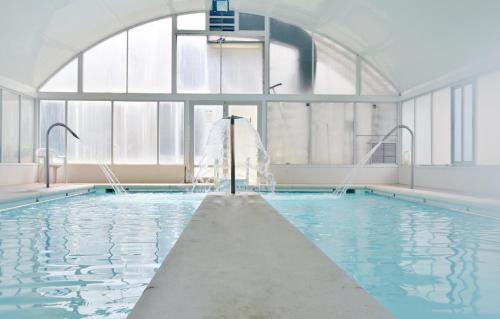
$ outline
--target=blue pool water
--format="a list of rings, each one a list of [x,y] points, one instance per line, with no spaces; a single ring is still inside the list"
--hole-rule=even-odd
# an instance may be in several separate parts
[[[109,195],[90,195],[61,200],[17,210],[0,213],[0,318],[16,319],[23,318],[51,319],[74,318],[125,318],[190,219],[203,197],[199,194],[164,193],[160,194],[133,194],[125,197]]]
[[[485,218],[369,194],[352,195],[341,199],[333,199],[331,194],[296,194],[277,193],[264,196],[280,213],[299,229],[344,270],[397,317],[403,319],[473,319],[500,318],[500,220]]]

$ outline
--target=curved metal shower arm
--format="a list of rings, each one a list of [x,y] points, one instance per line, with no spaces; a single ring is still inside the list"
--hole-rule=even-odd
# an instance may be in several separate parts
[[[46,188],[50,188],[49,163],[49,158],[50,154],[49,139],[50,133],[53,128],[59,126],[63,127],[71,133],[75,138],[80,139],[78,135],[71,129],[66,125],[63,123],[54,123],[47,129],[46,136],[46,146],[45,144],[46,152],[45,162],[46,180]]]

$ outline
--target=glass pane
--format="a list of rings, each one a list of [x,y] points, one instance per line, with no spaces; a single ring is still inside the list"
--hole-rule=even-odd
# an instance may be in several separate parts
[[[127,33],[124,32],[120,34],[102,42],[85,53],[83,57],[83,88],[85,92],[99,92],[122,93],[126,92],[126,79]]]
[[[232,39],[227,38],[226,43],[222,45],[222,93],[238,93],[261,94],[263,86],[263,44],[258,42],[254,43],[249,42],[245,43],[229,42]]]
[[[178,93],[220,93],[220,44],[216,42],[208,42],[207,36],[178,36],[177,47],[177,63],[178,67],[177,74]]]
[[[312,103],[312,124],[311,132],[312,136],[311,157],[312,164],[353,164],[353,149],[354,107],[353,103]]]
[[[23,97],[21,100],[21,158],[21,162],[26,163],[32,163],[34,160],[35,129],[35,101],[31,98],[27,98]]]
[[[244,13],[240,13],[239,16],[239,28],[240,30],[249,31],[263,31],[265,28],[265,20],[264,16],[257,15]]]
[[[316,51],[316,60],[314,94],[332,94],[351,95],[355,94],[356,86],[356,56],[327,38],[317,35],[314,36]]]
[[[68,135],[68,162],[73,163],[111,163],[111,102],[101,101],[68,101],[68,126],[79,135],[80,140],[75,139],[70,135]]]
[[[202,158],[203,154],[208,138],[210,131],[215,122],[223,117],[223,105],[194,105],[194,157],[195,165],[199,165]]]
[[[46,148],[46,133],[48,128],[55,123],[65,123],[65,101],[51,101],[48,100],[44,101],[40,101],[40,148]],[[65,129],[61,127],[56,127],[51,130],[50,137],[50,149],[53,153],[53,162],[62,162],[65,156]],[[37,154],[44,156],[44,151],[42,154]]]
[[[114,139],[113,143],[114,155],[114,162],[118,164],[157,164],[157,102],[114,102]]]
[[[270,68],[270,87],[279,83],[283,84],[276,88],[274,93],[283,94],[304,94],[311,93],[313,88],[313,43],[311,34],[298,27],[272,19],[271,20]]]
[[[19,159],[19,143],[20,139],[19,132],[20,109],[19,104],[19,96],[5,90],[2,90],[2,102],[1,115],[2,123],[1,121],[2,137],[1,143],[2,149],[2,155],[1,162],[6,163],[18,163]]]
[[[309,124],[309,107],[304,103],[292,103],[277,102],[268,104],[267,121],[268,145],[268,151],[272,161],[275,164],[308,164],[308,158]]]
[[[454,159],[453,157],[454,162],[462,162],[462,89],[458,88],[454,90],[453,111],[453,127],[454,125],[453,133],[453,137],[454,144],[453,142],[454,152]]]
[[[191,14],[179,15],[177,18],[177,29],[180,30],[205,30],[206,28],[206,13],[202,12],[203,13],[195,13]]]
[[[422,96],[416,99],[415,106],[415,124],[416,128],[415,130],[416,138],[415,142],[416,150],[415,149],[416,163],[418,165],[430,165],[432,161],[431,154],[431,142],[432,144],[431,135],[431,98],[430,94]]]
[[[172,22],[171,18],[158,20],[129,30],[128,78],[129,82],[128,91],[134,93],[170,93],[171,91],[172,51]]]
[[[402,104],[402,124],[408,126],[414,133],[415,129],[415,120],[414,99],[406,101]],[[411,135],[406,130],[402,130],[401,136],[402,140],[402,165],[411,165],[412,155]]]
[[[184,164],[184,103],[180,102],[161,102],[159,106],[159,121],[160,125],[159,130],[159,135],[160,151],[159,158],[160,164]]]
[[[231,116],[233,115],[246,118],[250,123],[255,130],[258,130],[258,109],[257,105],[229,105],[228,108],[228,115]]]
[[[433,105],[432,109],[433,115],[433,123],[432,132],[433,144],[432,148],[433,160],[433,165],[445,165],[450,164],[451,160],[451,92],[449,88],[433,93]]]
[[[78,88],[78,59],[75,59],[69,63],[65,66],[59,71],[43,85],[40,89],[41,92],[77,92]]]
[[[359,161],[364,158],[369,151],[391,130],[397,125],[397,108],[395,104],[385,103],[371,104],[373,103],[358,103],[356,106],[356,126],[357,130],[356,135],[356,148],[357,160]],[[395,132],[392,137],[388,138],[385,142],[387,144],[397,144],[397,132]],[[386,149],[391,149],[392,145],[388,145]]]
[[[397,95],[397,92],[390,82],[385,79],[379,72],[367,63],[362,63],[361,72],[361,95]]]
[[[473,90],[472,85],[466,85],[463,89],[463,138],[463,161],[469,162],[473,160],[474,149],[473,151],[474,144],[474,127],[473,123],[474,119],[473,102]]]

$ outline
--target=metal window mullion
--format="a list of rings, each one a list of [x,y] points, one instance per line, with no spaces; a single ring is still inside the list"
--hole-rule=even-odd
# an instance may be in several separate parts
[[[36,151],[40,146],[39,134],[40,128],[40,100],[38,99],[34,99],[34,120],[33,118],[34,123],[31,123],[34,125],[33,140],[33,146],[32,163],[36,163],[37,158]]]
[[[22,123],[22,95],[19,95],[18,98],[18,163],[21,163],[21,145],[22,145],[21,141],[22,127],[21,129]]]
[[[3,144],[3,91],[0,87],[0,163],[1,163],[3,158],[2,154]]]
[[[184,165],[185,169],[184,176],[184,182],[188,182],[187,176],[190,171],[190,167],[191,163],[190,158],[191,151],[190,150],[191,145],[190,142],[191,141],[190,136],[191,136],[190,132],[192,125],[190,111],[190,106],[189,101],[184,101],[184,113],[183,120],[184,118],[183,133],[183,137],[184,137],[183,141]]]
[[[263,85],[263,94],[265,95],[269,95],[270,93],[269,89],[270,85],[270,19],[269,17],[265,17],[265,22],[264,49],[264,71],[263,76],[264,74]]]
[[[463,163],[465,162],[464,153],[465,155],[464,148],[464,96],[465,86],[462,86],[461,89],[461,106],[460,110],[461,116],[461,162]]]
[[[472,135],[473,133],[472,140],[472,144],[473,142],[472,149],[472,153],[473,151],[472,158],[473,164],[475,165],[477,161],[476,154],[477,153],[476,146],[477,145],[476,140],[477,133],[476,132],[476,126],[477,128],[476,122],[477,118],[476,113],[476,81],[472,82],[474,83],[471,83],[472,87],[471,91],[472,97]]]
[[[64,172],[66,184],[68,180],[68,133],[66,129],[64,131],[64,136],[65,142],[64,140],[65,148],[64,165],[65,169]],[[68,123],[68,100],[65,100],[65,115],[64,124],[67,125]],[[57,183],[57,180],[55,180],[55,183]]]
[[[126,88],[125,92],[128,93],[129,93],[129,30],[127,30],[126,33]]]
[[[356,55],[356,86],[355,95],[359,96],[361,95],[362,87],[362,66],[361,57],[358,55]]]
[[[451,132],[450,134],[451,138],[451,145],[450,150],[451,154],[450,159],[451,157],[451,164],[453,164],[456,162],[455,151],[456,145],[455,147],[456,142],[455,133],[455,128],[456,124],[455,121],[456,105],[455,92],[456,88],[450,87],[451,93],[451,110],[450,114]]]
[[[157,128],[156,126],[157,142],[157,165],[161,164],[160,163],[160,103],[161,102],[157,101],[157,105],[156,122]]]
[[[172,52],[171,61],[171,92],[174,94],[178,93],[177,92],[177,67],[178,69],[177,62],[177,17],[174,17],[171,19],[172,23],[172,44],[171,54]]]
[[[78,60],[77,82],[77,91],[78,93],[82,93],[83,91],[83,64],[84,62],[82,53],[80,53],[77,58]]]
[[[111,101],[111,160],[110,158],[111,165],[114,165],[114,147],[115,143],[114,138],[115,133],[114,132],[114,120],[115,122],[114,113],[114,105],[115,101]]]
[[[311,104],[307,103],[306,105],[308,112],[308,145],[307,143],[308,151],[308,165],[311,165],[312,163],[312,108]]]
[[[431,160],[431,165],[435,165],[435,161],[434,148],[433,150],[434,144],[434,132],[433,128],[434,120],[434,93],[436,92],[431,92],[430,95],[430,134],[431,140],[430,144]]]

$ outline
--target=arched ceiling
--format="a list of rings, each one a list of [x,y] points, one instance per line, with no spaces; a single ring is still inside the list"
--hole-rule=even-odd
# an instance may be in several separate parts
[[[494,0],[287,0],[231,0],[231,9],[275,17],[334,38],[367,59],[403,90],[414,87],[472,65],[500,66],[500,1]],[[73,56],[101,39],[128,27],[161,16],[199,10],[207,10],[211,3],[207,0],[4,0],[0,4],[0,76],[34,87],[38,86],[50,75]]]

